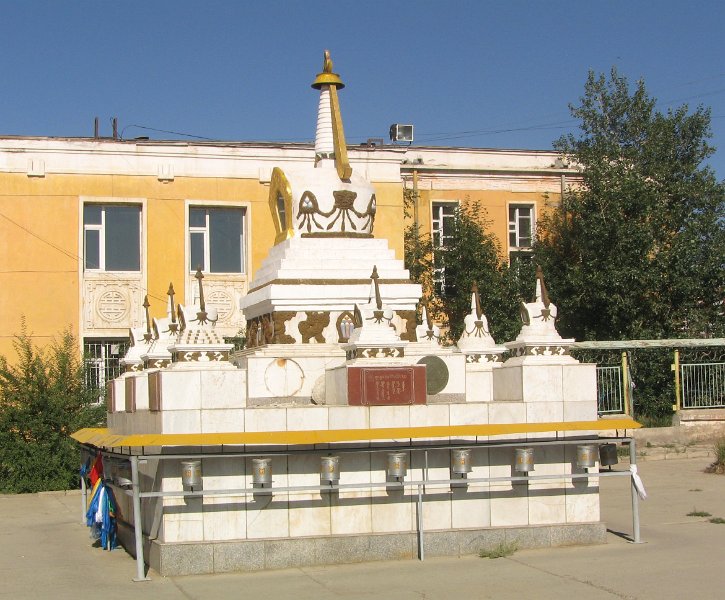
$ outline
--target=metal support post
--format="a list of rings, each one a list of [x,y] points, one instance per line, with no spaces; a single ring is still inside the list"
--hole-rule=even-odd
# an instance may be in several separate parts
[[[639,498],[634,481],[633,476],[630,479],[631,494],[633,529],[633,543],[637,544],[641,543],[640,532],[639,505]],[[636,466],[636,443],[633,437],[629,444],[630,458],[630,465]]]
[[[423,523],[423,518],[422,485],[418,484],[417,522],[418,536],[418,554],[419,560],[424,561],[424,546]]]
[[[88,506],[87,499],[87,489],[84,475],[80,475],[81,493],[81,524],[84,525],[86,524],[86,514]]]
[[[136,577],[132,580],[135,582],[148,581],[151,579],[145,576],[145,568],[143,546],[142,519],[138,464],[138,456],[131,456],[132,487],[133,497],[134,527],[135,544],[136,566]]]

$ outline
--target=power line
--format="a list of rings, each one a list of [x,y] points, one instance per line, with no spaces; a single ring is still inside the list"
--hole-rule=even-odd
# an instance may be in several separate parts
[[[0,211],[0,217],[5,219],[31,236],[46,244],[67,257],[75,261],[84,261],[81,257],[64,249],[34,232],[23,225],[15,221]],[[168,302],[168,298],[159,297],[154,294],[149,293],[147,289],[135,283],[131,283],[112,272],[106,271],[105,274],[108,278],[127,283],[130,287],[135,288],[148,295],[152,298],[156,299],[162,302]],[[60,271],[68,273],[73,271]],[[27,272],[25,271],[14,271],[17,272]]]

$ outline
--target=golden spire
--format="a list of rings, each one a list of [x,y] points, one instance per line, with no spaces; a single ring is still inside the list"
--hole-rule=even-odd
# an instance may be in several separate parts
[[[148,343],[153,337],[151,329],[150,315],[149,313],[150,303],[147,295],[145,295],[143,306],[145,310],[146,324],[146,333],[144,334],[144,338]]]
[[[474,282],[471,290],[473,297],[473,302],[475,303],[476,317],[480,320],[483,313],[481,308],[479,292],[478,287],[476,282]]]
[[[324,50],[323,69],[317,76],[311,87],[320,90],[329,89],[330,104],[335,161],[336,170],[341,180],[349,180],[352,174],[352,169],[349,163],[339,102],[337,94],[337,90],[345,87],[338,74],[332,72],[333,66],[329,50]]]
[[[540,291],[541,299],[545,307],[545,308],[549,309],[550,301],[544,279],[543,271],[540,265],[537,265],[536,269],[536,273],[537,283],[540,287]]]

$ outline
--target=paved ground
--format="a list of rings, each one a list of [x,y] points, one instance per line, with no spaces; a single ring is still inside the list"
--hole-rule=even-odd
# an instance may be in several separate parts
[[[631,505],[627,478],[602,479],[602,515],[610,530],[606,546],[520,551],[510,557],[493,560],[475,557],[375,563],[254,573],[163,578],[151,571],[152,582],[132,583],[136,563],[122,550],[108,552],[92,547],[86,527],[80,525],[80,496],[74,492],[0,497],[0,598],[33,598],[76,599],[96,596],[105,600],[140,598],[167,599],[284,598],[324,600],[345,598],[374,599],[541,599],[582,598],[588,600],[621,598],[697,600],[725,598],[725,586],[720,578],[725,561],[725,525],[709,523],[707,518],[686,516],[695,509],[725,518],[725,476],[703,474],[708,458],[692,458],[641,462],[640,471],[650,497],[640,504],[643,544],[633,545],[620,536],[631,534]]]

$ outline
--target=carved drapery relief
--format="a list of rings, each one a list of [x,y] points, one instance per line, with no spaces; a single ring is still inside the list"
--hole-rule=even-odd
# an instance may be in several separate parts
[[[298,226],[302,232],[302,237],[330,236],[349,237],[372,237],[375,216],[377,208],[375,194],[371,195],[364,211],[360,211],[355,208],[356,192],[349,190],[339,190],[333,191],[334,202],[332,208],[328,211],[324,211],[320,208],[318,200],[312,191],[306,190],[302,195],[298,204],[297,211]]]

